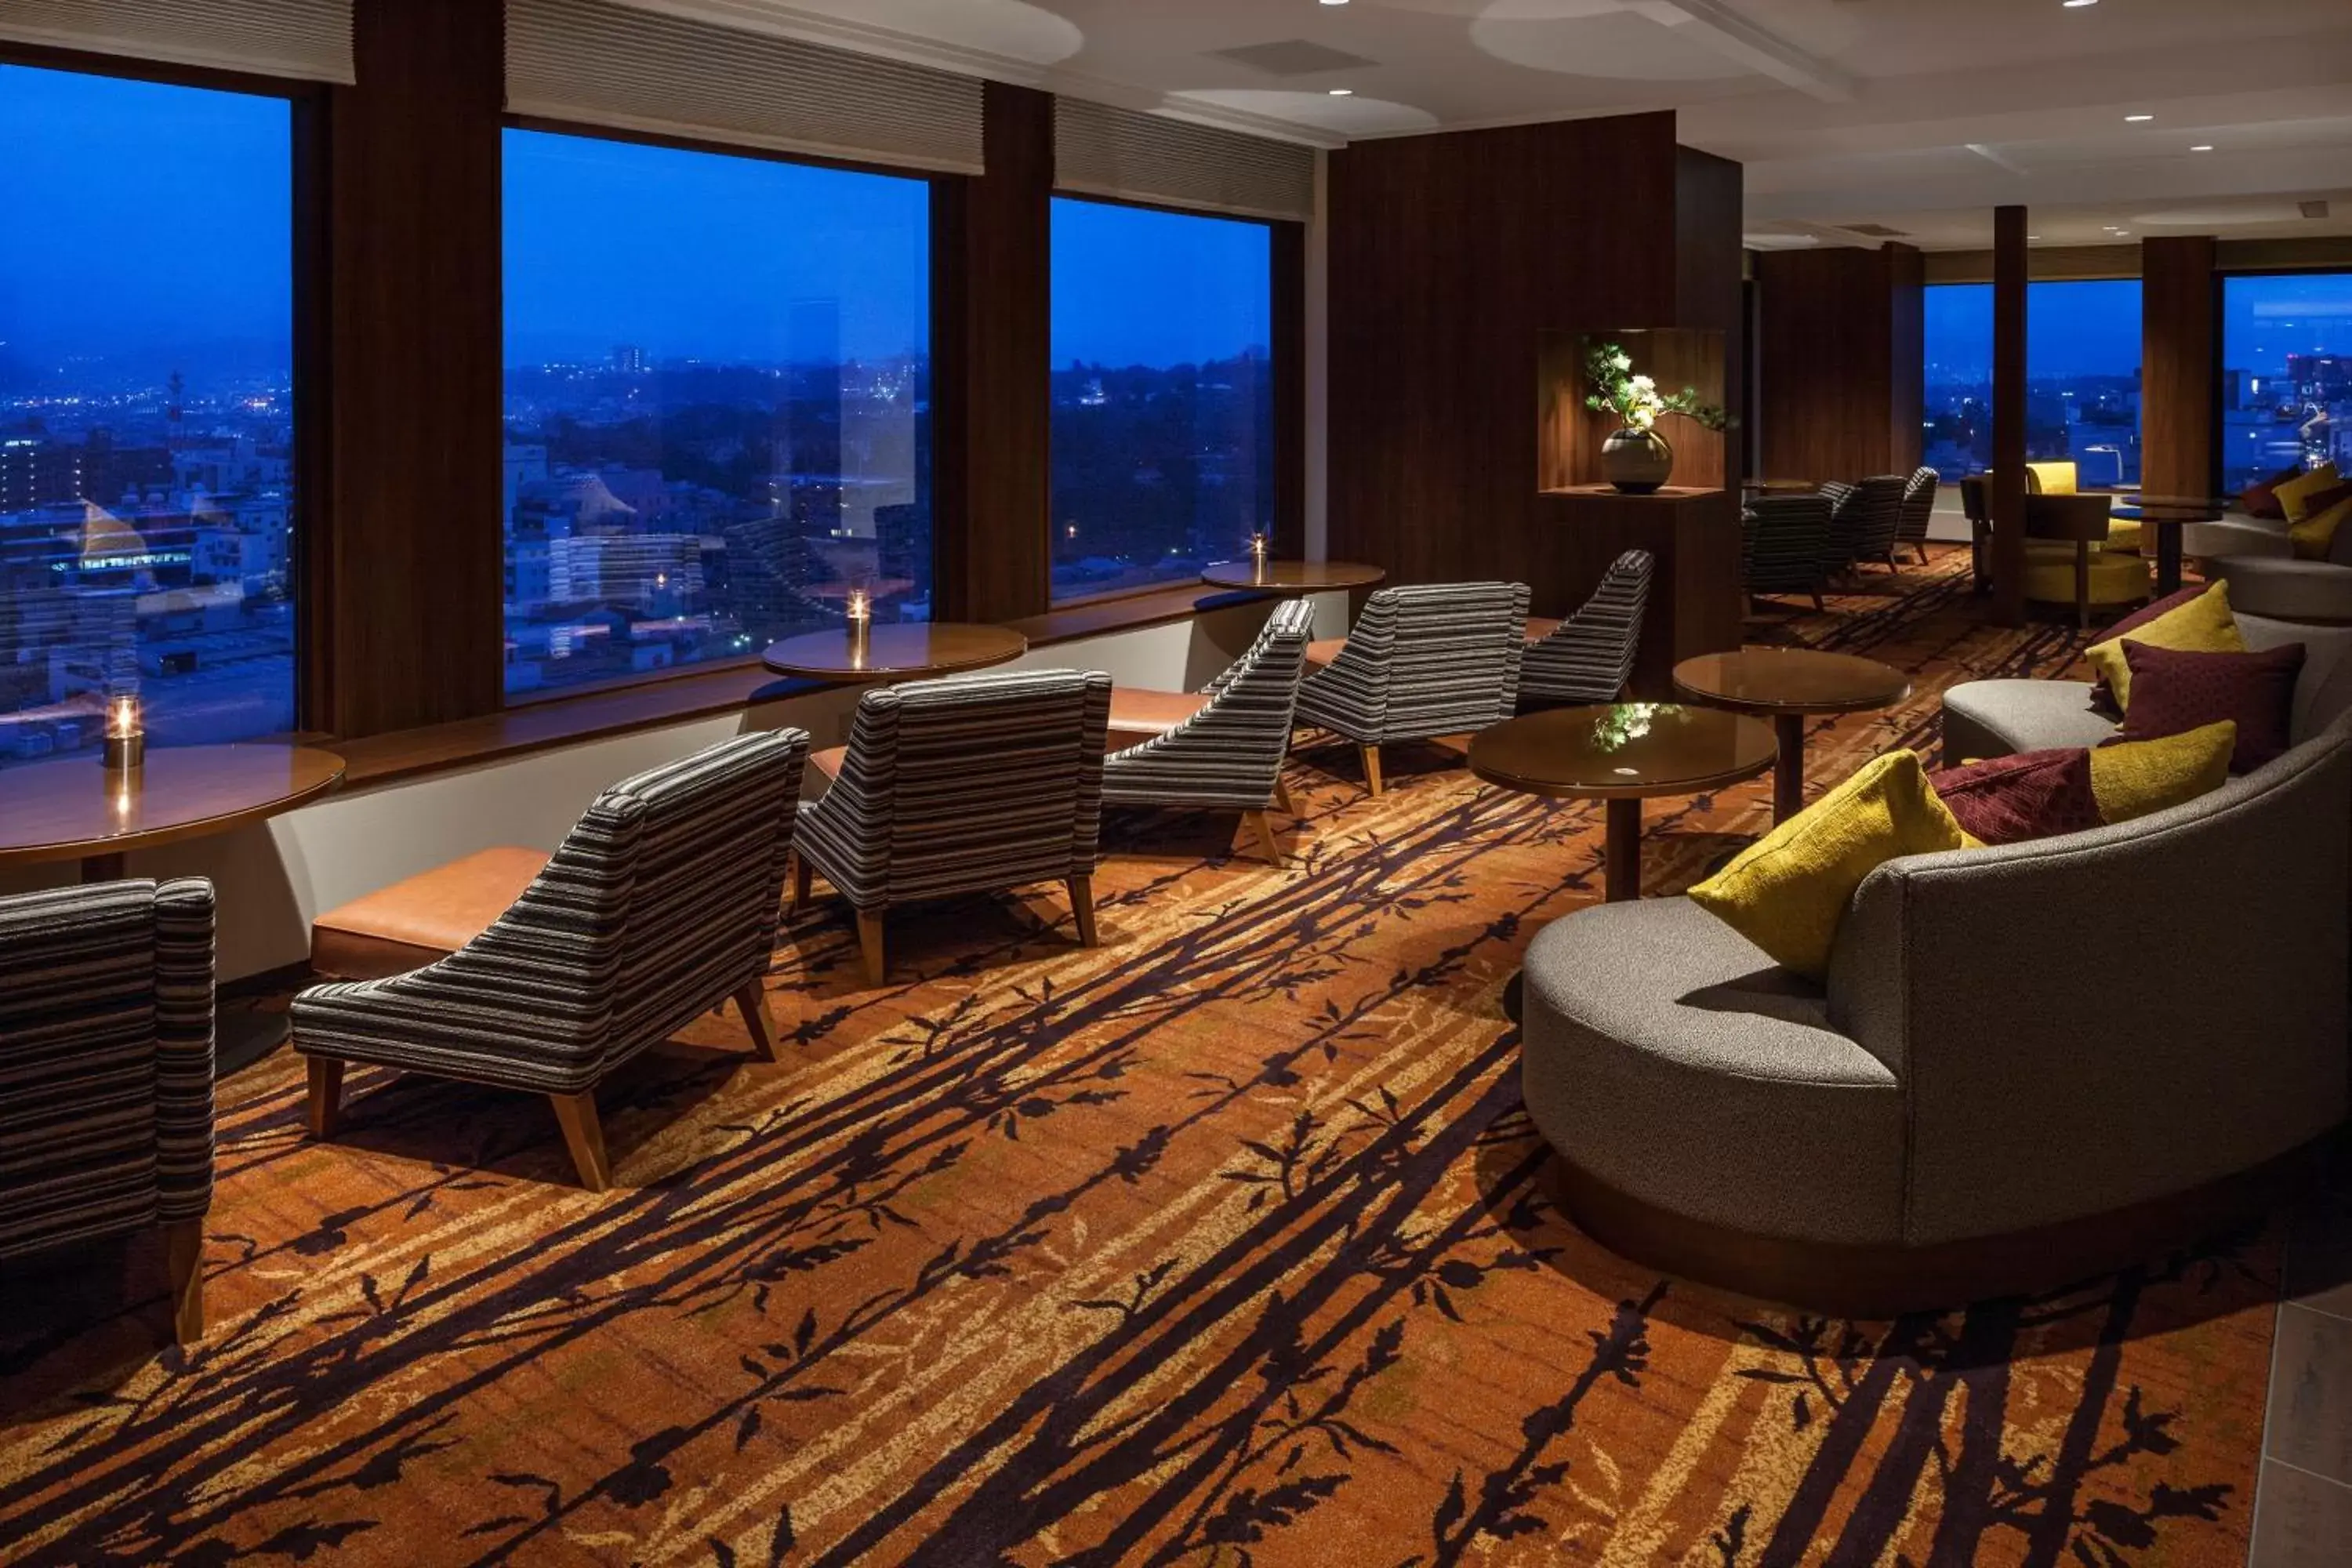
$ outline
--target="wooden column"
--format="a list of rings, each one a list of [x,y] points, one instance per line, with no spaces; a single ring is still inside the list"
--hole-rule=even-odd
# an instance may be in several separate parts
[[[2215,489],[2217,326],[2216,241],[2210,237],[2148,237],[2142,247],[2144,331],[2142,397],[2143,489],[2150,496],[2209,497]]]
[[[1286,221],[1272,225],[1271,350],[1273,354],[1274,440],[1273,546],[1277,558],[1300,559],[1306,554],[1307,268],[1306,226]]]
[[[1917,465],[1921,449],[1924,258],[1914,247],[1891,244],[1875,250],[1843,247],[1759,255],[1761,446],[1765,477],[1777,479],[1847,480],[1891,472],[1907,476]]]
[[[2003,625],[2016,626],[2023,623],[2024,534],[2027,391],[2026,354],[2028,269],[2027,208],[2008,205],[1995,209],[1993,326],[1993,445],[1989,501],[1994,528],[1992,561],[1995,610]]]
[[[1908,476],[1920,466],[1924,450],[1924,359],[1925,255],[1915,247],[1889,241],[1881,250],[1887,268],[1889,364],[1888,464],[1883,471]]]
[[[503,698],[501,114],[503,110],[503,5],[491,0],[358,0],[352,17],[357,86],[333,88],[329,102],[326,406],[306,406],[305,418],[327,420],[324,508],[304,537],[316,557],[306,575],[309,631],[329,656],[310,659],[309,721],[352,738],[495,712]]]
[[[935,598],[940,618],[998,622],[1045,613],[1050,599],[1051,202],[1055,172],[1053,98],[1042,91],[989,81],[985,86],[986,174],[935,180],[933,204]]]

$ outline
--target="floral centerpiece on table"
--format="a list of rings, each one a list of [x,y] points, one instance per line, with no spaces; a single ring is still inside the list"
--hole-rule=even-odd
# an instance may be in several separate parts
[[[1602,468],[1612,484],[1624,493],[1645,494],[1655,491],[1671,477],[1674,457],[1672,447],[1654,428],[1664,414],[1683,414],[1712,430],[1723,429],[1727,422],[1723,408],[1701,401],[1695,387],[1686,386],[1677,393],[1663,393],[1651,376],[1636,373],[1632,356],[1616,342],[1596,342],[1586,353],[1587,407],[1613,414],[1623,425],[1603,443]]]

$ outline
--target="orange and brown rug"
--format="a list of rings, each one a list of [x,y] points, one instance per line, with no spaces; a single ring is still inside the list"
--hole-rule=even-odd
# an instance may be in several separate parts
[[[2244,1560],[2275,1289],[2275,1239],[2247,1235],[2049,1296],[1888,1322],[1829,1321],[1655,1276],[1582,1238],[1544,1198],[1545,1150],[1520,1108],[1505,988],[1533,931],[1601,896],[1599,811],[1485,790],[1439,747],[1399,752],[1392,795],[1362,800],[1347,749],[1305,754],[1293,773],[1307,808],[1281,871],[1236,856],[1231,821],[1123,817],[1102,879],[1104,946],[1080,952],[1055,900],[965,901],[894,923],[898,984],[864,989],[847,922],[824,908],[794,920],[772,981],[790,1065],[760,1064],[724,1017],[644,1060],[602,1094],[617,1189],[581,1192],[544,1102],[419,1079],[359,1074],[340,1143],[304,1139],[300,1065],[282,1054],[224,1085],[217,1199],[206,1229],[211,1335],[193,1351],[162,1350],[163,1306],[140,1247],[9,1274],[0,1321],[0,1562],[19,1564],[2235,1564]],[[1979,674],[2054,671],[2075,654],[2070,633],[1981,627],[1952,555],[1801,619],[1758,623],[1750,635],[1878,653],[1920,673],[1918,696],[1900,710],[1822,726],[1816,786],[1889,744],[1932,744],[1938,688]],[[1652,812],[1650,888],[1685,885],[1769,813],[1763,783]]]

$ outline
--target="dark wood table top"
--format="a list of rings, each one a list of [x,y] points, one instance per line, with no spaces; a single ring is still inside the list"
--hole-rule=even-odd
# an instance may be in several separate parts
[[[1553,798],[1629,799],[1697,793],[1759,776],[1773,766],[1779,751],[1772,729],[1760,721],[1713,708],[1638,703],[1556,710],[1515,719],[1475,735],[1467,759],[1473,774],[1499,787]]]
[[[315,748],[272,743],[150,748],[142,768],[126,775],[108,773],[97,751],[0,772],[0,866],[44,863],[122,854],[236,828],[287,811],[327,794],[341,783],[346,767],[341,755]]]
[[[778,642],[764,650],[764,666],[777,673],[845,683],[945,675],[992,666],[1021,657],[1029,648],[1025,637],[1003,626],[944,622],[940,623],[886,623],[874,626],[860,651],[845,628],[812,633]]]
[[[2113,496],[2111,514],[2123,521],[2147,521],[2163,522],[2218,521],[2224,515],[2230,503],[2227,498],[2170,497],[2128,493]]]
[[[1348,589],[1375,585],[1386,580],[1385,569],[1360,563],[1268,560],[1261,569],[1247,560],[1213,563],[1202,572],[1202,582],[1215,586],[1230,588],[1271,588],[1307,591]]]
[[[1802,649],[1747,647],[1735,652],[1699,656],[1676,664],[1672,676],[1678,693],[1738,711],[1759,714],[1827,714],[1863,711],[1890,707],[1909,696],[1913,686],[1908,676],[1890,665],[1854,656]]]

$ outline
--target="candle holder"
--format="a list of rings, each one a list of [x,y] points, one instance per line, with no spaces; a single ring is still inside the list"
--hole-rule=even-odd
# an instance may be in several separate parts
[[[102,743],[102,765],[110,773],[132,774],[143,768],[145,743],[143,725],[135,696],[119,695],[110,700],[106,727]]]
[[[1258,582],[1263,583],[1266,577],[1269,561],[1269,542],[1263,532],[1254,534],[1250,544],[1254,575]]]
[[[870,596],[865,589],[854,589],[848,595],[845,611],[845,627],[854,660],[862,667],[869,648],[872,611]]]

